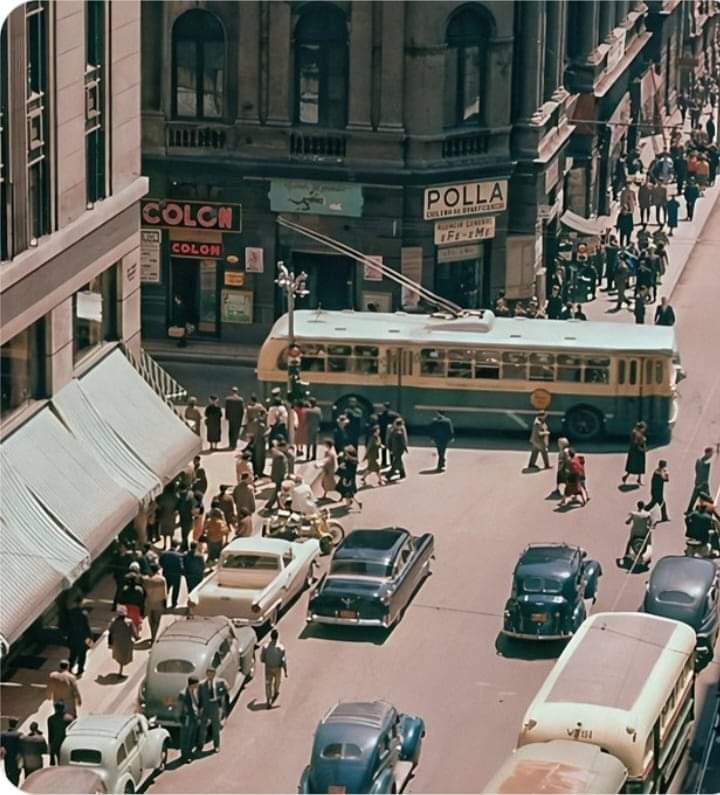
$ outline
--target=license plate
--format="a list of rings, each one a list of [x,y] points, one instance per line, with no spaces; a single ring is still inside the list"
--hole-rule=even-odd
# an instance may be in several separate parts
[[[531,621],[538,623],[544,623],[547,619],[547,613],[532,613],[530,617]]]
[[[339,618],[350,619],[357,619],[358,615],[357,611],[345,610],[340,610],[338,614]],[[339,790],[333,790],[338,792],[340,791],[344,792],[345,791],[344,787]]]
[[[337,785],[330,785],[328,788],[328,793],[341,795],[346,793],[346,787]]]

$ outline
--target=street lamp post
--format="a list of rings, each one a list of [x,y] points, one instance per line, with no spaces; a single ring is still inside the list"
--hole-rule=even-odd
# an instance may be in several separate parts
[[[296,275],[285,266],[284,262],[280,261],[277,264],[279,275],[274,282],[284,291],[287,300],[288,320],[288,390],[287,398],[291,405],[294,400],[304,397],[304,385],[301,380],[301,367],[300,352],[295,344],[294,313],[296,298],[306,297],[309,293],[306,287],[307,275],[304,271]],[[292,423],[290,422],[288,431],[292,432]]]

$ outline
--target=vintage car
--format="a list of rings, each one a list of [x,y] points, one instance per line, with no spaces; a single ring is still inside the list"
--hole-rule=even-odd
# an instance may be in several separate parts
[[[151,649],[146,668],[146,674],[140,688],[139,702],[142,712],[167,728],[180,726],[181,716],[178,707],[178,697],[181,690],[186,686],[188,677],[195,674],[202,681],[208,667],[215,668],[217,675],[228,683],[230,701],[255,673],[255,651],[257,639],[254,629],[247,627],[236,627],[224,616],[205,617],[193,616],[176,620],[162,632]]]
[[[389,793],[400,792],[419,762],[425,728],[423,720],[419,717],[401,714],[391,705],[383,701],[339,703],[328,712],[316,730],[310,763],[303,771],[298,789],[300,793]]]
[[[376,530],[356,530],[350,533],[334,552],[328,573],[317,583],[310,596],[307,621],[328,624],[389,627],[398,621],[420,582],[429,574],[434,553],[434,537],[430,532],[416,538],[403,528],[390,527]]]
[[[697,650],[699,661],[706,663],[712,659],[720,625],[720,577],[715,564],[710,560],[671,554],[658,560],[651,571],[641,611],[686,623],[695,630],[697,638]]]
[[[320,553],[319,542],[313,539],[296,542],[258,536],[236,538],[223,549],[218,567],[189,594],[188,605],[193,615],[211,616],[224,615],[236,624],[259,627],[265,624],[276,625],[281,611],[296,596],[313,582],[315,565]]]
[[[79,717],[68,726],[66,737],[60,749],[59,764],[93,769],[102,778],[109,793],[136,793],[148,776],[161,772],[166,766],[170,736],[166,729],[152,726],[144,715],[137,714],[125,715],[91,715]]]
[[[503,634],[512,638],[536,640],[552,640],[567,639],[575,633],[588,614],[587,600],[595,601],[601,569],[599,562],[587,558],[587,552],[580,547],[561,543],[530,544],[525,548],[514,570],[511,596],[505,604]]]
[[[22,792],[35,793],[39,795],[105,795],[108,791],[102,777],[92,770],[65,766],[54,766],[36,770],[24,779],[21,788]]]

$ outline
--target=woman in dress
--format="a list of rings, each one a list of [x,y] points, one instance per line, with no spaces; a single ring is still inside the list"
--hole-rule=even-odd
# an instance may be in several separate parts
[[[108,643],[112,650],[112,657],[119,666],[118,678],[126,678],[123,674],[123,667],[133,662],[134,642],[138,637],[138,633],[132,621],[128,618],[126,608],[122,605],[118,605],[117,615],[109,625]]]
[[[362,482],[363,486],[367,485],[367,479],[369,475],[374,474],[377,476],[378,485],[384,485],[386,481],[381,472],[381,456],[382,444],[380,434],[380,427],[375,424],[367,439],[365,459],[367,463],[367,467],[362,477]]]
[[[251,482],[254,478],[254,469],[252,461],[252,457],[250,451],[246,449],[240,455],[236,456],[236,481],[239,483],[242,479],[243,475],[247,474]]]
[[[221,438],[221,429],[222,411],[217,396],[211,395],[209,404],[205,409],[205,419],[207,440],[210,446],[211,451],[216,450]]]
[[[558,507],[566,507],[570,502],[579,498],[584,507],[585,501],[582,491],[581,483],[584,476],[584,471],[580,459],[571,448],[567,448],[567,455],[569,460],[567,477],[564,495]]]
[[[251,438],[246,449],[247,451],[251,452],[254,475],[255,480],[261,479],[264,475],[267,453],[267,446],[266,427],[262,418],[258,417],[255,422],[255,432]]]
[[[352,507],[353,503],[357,504],[359,510],[362,510],[362,503],[356,499],[357,485],[356,481],[358,462],[356,448],[351,445],[347,445],[344,449],[340,458],[337,472],[338,478],[337,489],[348,508]]]
[[[556,474],[556,492],[562,495],[561,485],[564,487],[567,482],[569,471],[570,458],[568,454],[569,446],[569,440],[563,436],[558,439],[558,454]]]
[[[197,399],[194,397],[190,397],[184,415],[184,419],[191,429],[195,433],[199,436],[201,433],[201,414],[197,407]]]
[[[622,482],[624,485],[630,475],[637,475],[637,484],[642,485],[642,476],[646,470],[647,432],[647,428],[645,422],[640,422],[636,424],[631,432],[625,468],[625,472],[622,478]]]
[[[336,474],[338,462],[334,444],[330,439],[324,442],[325,448],[325,452],[323,460],[318,465],[322,470],[321,486],[323,491],[322,499],[328,499],[328,492],[336,492]]]

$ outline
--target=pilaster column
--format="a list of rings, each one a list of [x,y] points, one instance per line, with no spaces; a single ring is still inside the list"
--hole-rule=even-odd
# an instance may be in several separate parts
[[[615,0],[615,27],[621,26],[625,21],[628,14],[629,4],[628,0]]]
[[[371,129],[370,118],[372,83],[371,67],[372,59],[372,4],[366,0],[358,0],[352,4],[351,27],[349,57],[349,120],[348,127],[352,129]]]
[[[614,6],[612,2],[601,2],[599,12],[599,38],[598,43],[603,43],[608,37],[611,30],[615,27]]]
[[[405,22],[405,3],[398,0],[388,0],[381,4],[382,14],[382,49],[381,60],[382,76],[380,106],[380,129],[403,129],[403,82],[405,49],[404,44]]]
[[[545,4],[538,2],[527,2],[520,5],[521,10],[520,33],[518,43],[522,57],[522,69],[519,77],[520,105],[520,118],[529,119],[543,103],[543,85],[544,67],[543,58],[545,18]]]
[[[260,81],[248,79],[257,73],[260,56],[259,48],[260,34],[260,4],[256,2],[245,2],[238,6],[239,20],[239,41],[237,85],[238,93],[238,99],[237,118],[244,123],[257,124],[259,120],[260,100],[258,86]]]
[[[546,26],[544,62],[544,84],[543,99],[547,102],[562,82],[563,44],[565,33],[563,23],[563,10],[564,2],[555,2],[551,0],[545,3],[546,11]]]
[[[596,49],[598,42],[599,16],[599,4],[594,2],[580,3],[580,12],[579,16],[580,26],[579,34],[580,48],[580,60],[586,61],[590,53]]]

